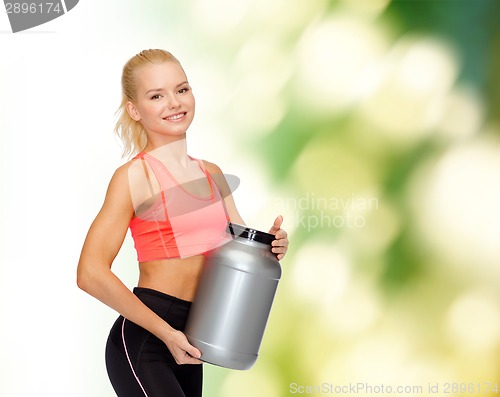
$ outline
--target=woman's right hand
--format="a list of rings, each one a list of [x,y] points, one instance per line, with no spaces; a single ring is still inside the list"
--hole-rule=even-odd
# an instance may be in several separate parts
[[[190,344],[187,339],[185,335],[180,331],[172,329],[169,333],[167,337],[163,340],[166,345],[174,358],[177,364],[201,364],[204,363],[198,359],[201,357],[201,352],[195,347]]]

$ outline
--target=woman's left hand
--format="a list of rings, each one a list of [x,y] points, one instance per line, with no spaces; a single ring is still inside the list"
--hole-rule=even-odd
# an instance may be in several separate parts
[[[273,248],[272,249],[273,253],[277,254],[277,259],[280,260],[284,257],[287,251],[289,243],[287,236],[287,232],[280,227],[283,222],[283,218],[280,214],[276,219],[274,223],[269,232],[269,233],[274,235],[275,239],[272,243]]]

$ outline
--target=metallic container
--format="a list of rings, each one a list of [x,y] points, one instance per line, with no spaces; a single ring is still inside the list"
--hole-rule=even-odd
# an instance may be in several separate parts
[[[213,364],[228,368],[241,370],[248,369],[255,363],[281,273],[281,268],[275,254],[271,252],[271,243],[274,239],[273,235],[229,222],[227,231],[232,238],[224,245],[208,253],[200,279],[196,295],[192,304],[184,332],[190,343],[201,351],[201,360]]]

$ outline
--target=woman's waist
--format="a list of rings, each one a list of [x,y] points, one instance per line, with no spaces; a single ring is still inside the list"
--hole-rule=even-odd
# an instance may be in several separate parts
[[[165,259],[139,263],[140,276],[139,277],[138,287],[149,288],[188,301],[192,301],[194,297],[205,258],[202,254],[185,258]]]

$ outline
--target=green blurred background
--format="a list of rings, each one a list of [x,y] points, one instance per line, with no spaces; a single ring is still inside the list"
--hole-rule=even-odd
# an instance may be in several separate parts
[[[2,251],[1,286],[5,298],[0,303],[1,317],[10,319],[0,332],[11,343],[0,345],[4,364],[0,378],[0,395],[112,396],[103,361],[104,342],[116,314],[76,289],[74,271],[85,233],[102,201],[108,179],[120,162],[120,147],[112,137],[113,115],[120,101],[119,75],[126,60],[144,48],[163,48],[175,53],[185,68],[197,99],[197,115],[187,138],[192,155],[216,162],[226,173],[238,175],[242,183],[235,193],[238,208],[248,225],[268,230],[275,216],[283,213],[291,247],[282,264],[284,270],[257,363],[251,370],[241,372],[205,365],[205,397],[278,397],[294,395],[344,395],[354,384],[358,395],[439,395],[498,396],[500,379],[500,43],[500,0],[190,0],[182,1],[84,0],[67,15],[46,26],[57,34],[29,33],[0,37],[3,52],[10,55],[1,62],[2,103],[10,110],[0,121],[6,139],[0,148],[2,165]],[[131,288],[137,280],[137,266],[132,243],[129,237],[113,268]],[[11,280],[22,280],[38,301],[7,303],[18,287]],[[26,233],[16,214],[30,217],[31,232],[39,236],[28,251],[19,237]],[[34,313],[37,320],[39,341],[32,341],[32,323],[25,313]],[[49,361],[43,367],[29,359],[34,352]],[[58,391],[50,380],[55,367],[61,375]],[[55,258],[51,249],[56,235],[62,251]],[[33,189],[43,193],[37,196],[37,207],[29,204]],[[30,372],[33,382],[24,382],[25,372]],[[27,161],[18,160],[20,146]]]

